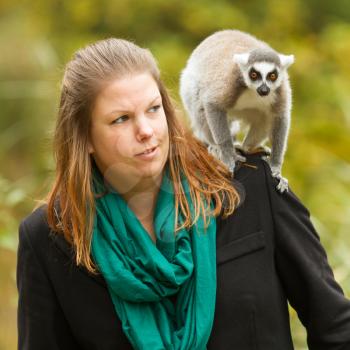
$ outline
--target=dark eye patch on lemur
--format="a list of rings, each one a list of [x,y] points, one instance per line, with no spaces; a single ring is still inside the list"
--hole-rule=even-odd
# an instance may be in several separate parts
[[[249,72],[249,76],[251,80],[255,81],[263,79],[262,78],[261,73],[256,70],[253,68],[251,68]]]
[[[268,73],[267,76],[267,80],[270,80],[272,82],[276,81],[278,77],[278,73],[277,69],[274,69],[274,70]]]

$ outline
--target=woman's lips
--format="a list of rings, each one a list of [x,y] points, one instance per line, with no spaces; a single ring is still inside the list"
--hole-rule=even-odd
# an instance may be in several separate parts
[[[137,154],[136,157],[139,157],[137,158],[148,160],[153,158],[157,155],[159,146],[157,146],[153,148],[152,149],[150,152]]]

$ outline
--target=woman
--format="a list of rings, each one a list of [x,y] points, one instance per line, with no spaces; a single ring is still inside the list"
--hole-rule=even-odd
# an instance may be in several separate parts
[[[287,299],[296,310],[307,330],[309,349],[350,349],[350,303],[335,280],[319,238],[309,218],[309,212],[291,191],[282,195],[275,191],[276,183],[266,162],[262,161],[263,151],[247,155],[247,163],[236,169],[234,181],[224,165],[207,153],[205,147],[181,127],[159,75],[157,66],[150,52],[124,40],[108,39],[93,44],[79,51],[67,65],[63,80],[60,105],[54,139],[56,166],[56,179],[45,205],[35,210],[20,224],[17,272],[17,282],[19,294],[18,315],[19,349],[175,349],[240,349],[286,350],[293,349],[290,331]]]

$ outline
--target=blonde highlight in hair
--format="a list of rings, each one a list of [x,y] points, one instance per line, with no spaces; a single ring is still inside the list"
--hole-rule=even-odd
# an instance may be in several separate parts
[[[76,264],[83,266],[92,273],[98,272],[90,256],[95,206],[95,196],[91,187],[92,177],[92,161],[88,149],[92,106],[97,95],[110,81],[139,73],[149,73],[158,85],[168,125],[170,146],[168,162],[174,186],[176,217],[181,213],[185,219],[181,227],[190,228],[202,214],[206,225],[209,214],[216,216],[222,212],[223,218],[232,214],[239,201],[239,196],[232,184],[231,175],[226,166],[209,154],[205,146],[183,127],[179,121],[174,106],[162,81],[156,61],[149,50],[140,47],[129,41],[112,38],[94,43],[76,52],[73,58],[66,66],[62,82],[60,101],[53,142],[56,173],[53,185],[45,200],[47,204],[47,216],[50,229],[59,234],[63,234],[66,240],[74,246]],[[181,184],[181,174],[185,175],[189,183],[190,193],[194,206],[194,215],[192,215]],[[215,205],[212,213],[207,212],[212,200]]]

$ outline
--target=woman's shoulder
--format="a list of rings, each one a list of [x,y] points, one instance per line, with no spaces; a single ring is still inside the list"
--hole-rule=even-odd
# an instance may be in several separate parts
[[[270,167],[265,159],[268,154],[266,151],[260,150],[250,153],[245,153],[239,150],[240,154],[246,158],[246,163],[239,162],[236,167],[233,178],[234,180],[249,186],[272,186],[274,181]],[[275,179],[277,187],[278,181]]]
[[[260,151],[249,154],[240,152],[246,157],[246,163],[240,163],[234,174],[233,183],[239,186],[243,187],[243,192],[248,195],[248,192],[252,201],[258,201],[263,206],[267,205],[265,200],[267,200],[273,215],[277,215],[283,212],[298,213],[303,215],[310,216],[309,210],[303,203],[299,197],[289,185],[285,191],[281,193],[277,188],[279,181],[277,178],[272,175],[271,169],[265,158],[268,154],[264,151]]]
[[[40,244],[43,240],[49,236],[50,228],[47,219],[47,206],[48,205],[44,204],[37,208],[31,213],[22,219],[19,226],[19,238],[20,240],[24,238],[34,244],[37,242]]]
[[[289,185],[287,189],[283,192],[280,192],[277,187],[279,183],[278,179],[272,175],[271,169],[268,163],[265,159],[268,154],[264,151],[259,151],[252,153],[240,153],[246,157],[246,162],[237,164],[239,165],[235,170],[233,178],[233,184],[244,197],[250,197],[251,200],[255,202],[261,202],[264,207],[268,201],[268,203],[274,212],[286,204],[291,209],[301,209],[304,211],[308,211]]]
[[[51,229],[48,220],[47,204],[44,204],[36,209],[22,220],[19,226],[19,242],[18,251],[23,254],[24,251],[28,250],[32,250],[39,256],[45,260],[51,259],[53,251],[59,250],[72,259],[75,257],[73,248],[71,244],[67,242],[62,232],[57,232]],[[55,206],[57,215],[59,215],[59,207]]]
[[[30,230],[32,229],[36,231],[39,230],[44,230],[49,228],[49,226],[47,220],[47,206],[48,205],[44,204],[35,209],[28,215],[22,219],[21,224]]]

